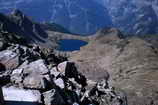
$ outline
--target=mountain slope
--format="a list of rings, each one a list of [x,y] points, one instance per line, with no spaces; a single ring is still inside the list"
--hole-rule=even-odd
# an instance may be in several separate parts
[[[107,71],[110,75],[110,80],[111,78],[110,84],[112,84],[117,87],[118,87],[126,92],[128,99],[128,105],[156,105],[158,104],[158,100],[157,96],[158,96],[157,90],[158,86],[157,81],[158,83],[158,69],[157,71],[158,66],[157,61],[158,63],[158,51],[156,38],[140,37],[142,38],[136,37],[134,37],[124,38],[117,29],[110,29],[108,30],[103,30],[97,33],[95,37],[92,38],[88,45],[81,48],[81,51],[73,53],[70,58],[73,61],[77,62],[78,66],[77,67],[85,74],[88,79],[92,79],[93,81],[97,81],[101,79],[102,77],[106,77],[107,75]],[[158,36],[153,36],[156,37]]]
[[[99,29],[105,27],[111,27],[111,26],[119,28],[122,32],[129,34],[153,34],[157,33],[158,23],[158,4],[157,0],[124,0],[118,0],[117,2],[114,0],[81,0],[48,0],[26,0],[28,1],[22,0],[1,0],[0,3],[0,11],[3,12],[7,13],[12,10],[12,9],[17,8],[21,10],[26,14],[33,17],[33,19],[39,21],[44,22],[42,21],[52,22],[60,25],[72,33],[81,34],[90,34],[94,33]]]
[[[114,0],[108,1],[110,0],[102,0],[102,4],[103,2],[106,7],[107,7],[112,20],[113,24],[122,31],[127,33],[130,34],[138,34],[136,35],[145,34],[153,34],[157,33],[158,23],[158,16],[156,8],[158,7],[157,2],[156,0],[148,1],[150,0],[129,0],[131,1],[125,0],[119,0],[117,4]]]
[[[65,28],[67,28],[70,32],[74,33],[83,34],[88,34],[93,33],[98,29],[101,27],[111,26],[111,24],[112,24],[107,12],[106,8],[105,8],[99,4],[97,4],[92,0],[82,0],[78,1],[66,0],[52,0],[54,1],[48,0],[43,1],[41,0],[34,0],[36,1],[31,0],[27,2],[23,0],[19,0],[19,2],[15,0],[13,1],[9,0],[11,1],[6,2],[4,1],[0,1],[0,10],[3,11],[10,11],[10,9],[17,8],[21,9],[24,13],[28,14],[38,21],[51,21],[57,24],[61,25]]]
[[[46,30],[43,30],[39,24],[34,22],[31,20],[20,11],[18,10],[16,10],[11,13],[11,14],[7,16],[3,14],[0,14],[0,30],[5,33],[11,33],[22,36],[28,41],[32,43],[37,43],[48,47],[49,46],[51,45],[53,47],[51,44],[52,43],[54,43],[48,40],[48,34],[44,31]]]

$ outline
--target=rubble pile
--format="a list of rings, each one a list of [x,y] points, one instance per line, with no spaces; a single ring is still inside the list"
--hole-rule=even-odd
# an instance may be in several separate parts
[[[44,49],[36,44],[32,44],[26,45],[15,42],[8,42],[7,45],[2,46],[0,53],[0,85],[3,86],[4,90],[23,90],[22,93],[18,92],[19,99],[23,100],[24,96],[19,94],[25,94],[27,90],[31,96],[37,96],[37,98],[31,98],[44,105],[127,105],[127,101],[125,95],[121,92],[116,91],[114,88],[109,86],[108,79],[103,79],[95,83],[91,88],[87,88],[88,85],[86,77],[78,71],[74,62],[67,61],[66,57],[60,57],[55,55],[52,50]],[[7,99],[8,96],[4,95],[4,99]]]

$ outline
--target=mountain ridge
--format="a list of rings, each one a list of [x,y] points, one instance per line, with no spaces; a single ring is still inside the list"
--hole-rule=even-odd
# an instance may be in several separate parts
[[[95,33],[98,29],[106,27],[114,27],[119,28],[122,32],[128,34],[126,35],[133,34],[138,34],[136,35],[145,34],[154,34],[158,33],[157,31],[158,25],[157,20],[158,22],[158,11],[157,13],[158,8],[157,1],[155,0],[150,1],[146,0],[136,1],[138,0],[129,0],[131,1],[123,0],[119,0],[117,4],[114,0],[104,0],[98,1],[96,0],[86,1],[58,0],[53,0],[55,1],[48,0],[44,1],[40,0],[32,1],[34,0],[27,1],[27,2],[23,0],[15,0],[13,1],[0,1],[0,10],[4,12],[11,11],[15,8],[21,9],[24,13],[28,15],[33,17],[34,19],[42,22],[44,21],[48,22],[52,22],[60,25],[68,30],[73,33],[79,34],[83,34],[85,35]],[[41,7],[41,4],[45,6]]]

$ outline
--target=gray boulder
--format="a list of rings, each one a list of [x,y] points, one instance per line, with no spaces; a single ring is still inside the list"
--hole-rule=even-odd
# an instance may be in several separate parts
[[[20,66],[20,68],[13,71],[11,77],[11,81],[14,83],[20,85],[18,86],[22,86],[26,88],[39,89],[46,89],[48,86],[48,82],[52,81],[51,80],[48,73],[49,72],[46,66],[45,65],[43,60],[38,60],[36,61],[31,63],[27,65],[25,64],[24,66]]]
[[[28,76],[24,78],[23,82],[23,86],[26,88],[37,89],[41,90],[39,89],[46,89],[48,86],[47,82],[48,83],[46,78],[44,76],[35,74],[32,74],[28,75]]]
[[[73,78],[78,76],[79,72],[77,70],[74,62],[66,61],[61,63],[60,63],[57,68],[58,68],[58,71],[62,73],[64,75],[69,78]]]
[[[5,69],[9,70],[16,69],[14,68],[18,67],[19,63],[20,65],[19,59],[19,55],[16,53],[10,50],[3,50],[5,51],[1,51],[0,54],[0,63],[4,65],[5,67]]]
[[[3,91],[4,99],[7,101],[12,101],[27,102],[31,102],[42,103],[41,98],[41,93],[37,90],[31,90],[21,89],[16,87],[10,86],[12,87],[3,87]]]
[[[57,67],[52,67],[54,68],[50,69],[50,75],[54,77],[56,77],[60,75],[61,74],[57,69]]]
[[[11,82],[15,84],[21,85],[23,81],[23,70],[25,69],[17,69],[13,70],[13,71],[11,75]]]
[[[59,72],[62,72],[60,73],[65,74],[65,72],[67,68],[66,68],[68,64],[68,62],[66,61],[64,62],[63,62],[59,64],[58,65],[57,67]]]
[[[65,87],[64,80],[61,78],[57,78],[59,79],[54,80],[54,82],[56,85],[57,86],[61,88],[62,89],[66,88]]]
[[[32,73],[36,73],[42,75],[48,74],[49,71],[45,63],[44,64],[44,60],[40,59],[38,60],[30,63],[30,64],[23,67],[21,67],[25,69],[24,72],[25,73],[30,73],[28,74]]]
[[[87,85],[85,76],[83,75],[79,72],[78,71],[74,62],[72,62],[66,61],[61,63],[57,66],[59,73],[60,71],[62,75],[63,74],[66,78],[74,78],[74,79],[77,83],[82,85],[82,87],[86,86]]]

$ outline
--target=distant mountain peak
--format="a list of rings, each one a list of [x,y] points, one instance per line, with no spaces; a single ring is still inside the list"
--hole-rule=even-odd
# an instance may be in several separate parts
[[[25,16],[24,15],[19,9],[14,9],[11,14],[11,15],[21,17]]]
[[[124,33],[132,35],[135,34],[154,34],[158,33],[157,28],[158,30],[158,4],[157,0],[118,0],[118,3],[114,0],[31,0],[27,1],[23,0],[5,0],[1,1],[0,2],[0,11],[5,12],[9,12],[16,7],[17,8],[21,10],[26,14],[32,17],[34,20],[42,22],[44,21],[49,22],[53,22],[60,25],[61,26],[72,33],[80,34],[84,34],[85,35],[94,33],[99,29],[105,27],[115,27],[119,29]],[[21,16],[23,16],[20,11],[15,11],[15,16],[23,17]]]
[[[48,39],[48,35],[43,28],[41,28],[40,24],[37,23],[31,20],[26,16],[19,10],[14,10],[11,14],[7,16],[2,14],[0,14],[0,30],[2,30],[4,32],[12,33],[17,35],[22,36],[29,42],[33,43],[37,43],[48,47],[48,46],[51,42]]]

